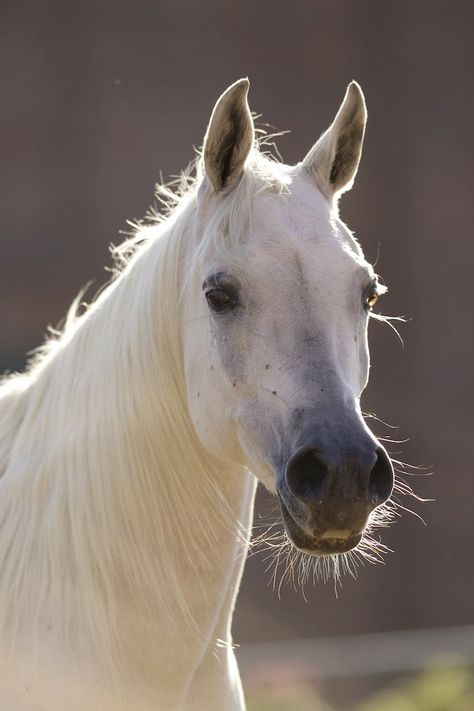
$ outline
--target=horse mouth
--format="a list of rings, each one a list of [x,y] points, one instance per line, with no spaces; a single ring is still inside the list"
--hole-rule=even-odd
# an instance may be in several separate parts
[[[326,556],[344,554],[357,547],[361,540],[363,533],[353,534],[346,531],[337,531],[333,530],[324,532],[319,535],[313,535],[308,533],[300,527],[291,514],[285,504],[281,495],[279,495],[280,506],[282,518],[286,533],[294,546],[299,550],[307,554],[317,556]]]

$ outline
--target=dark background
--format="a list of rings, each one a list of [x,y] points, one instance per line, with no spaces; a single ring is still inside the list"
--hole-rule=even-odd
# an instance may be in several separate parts
[[[395,431],[375,422],[375,433],[409,441],[387,445],[405,461],[426,467],[435,476],[410,480],[419,494],[437,500],[433,503],[404,502],[426,518],[426,527],[407,512],[382,538],[394,551],[384,565],[364,567],[357,582],[347,577],[336,599],[332,584],[307,589],[308,603],[286,585],[280,599],[267,585],[269,575],[258,556],[249,560],[235,615],[235,638],[244,642],[474,623],[473,596],[473,352],[472,283],[473,257],[472,134],[474,103],[472,88],[473,3],[428,1],[388,3],[377,0],[312,0],[261,2],[88,0],[1,2],[0,15],[1,174],[0,179],[0,369],[22,368],[25,352],[41,342],[47,324],[56,324],[81,286],[93,277],[97,286],[106,278],[102,266],[110,263],[107,250],[129,218],[141,217],[152,200],[155,180],[178,173],[193,156],[193,145],[200,145],[213,104],[225,87],[241,76],[250,76],[250,106],[275,127],[293,131],[278,142],[286,163],[297,162],[333,118],[349,81],[357,78],[365,93],[370,115],[364,154],[354,190],[342,199],[341,212],[391,290],[381,304],[385,313],[406,315],[411,320],[401,328],[405,350],[382,324],[371,324],[372,375],[362,407],[400,428]]]

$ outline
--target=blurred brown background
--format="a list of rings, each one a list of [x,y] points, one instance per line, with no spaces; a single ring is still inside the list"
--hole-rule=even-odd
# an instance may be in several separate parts
[[[382,324],[371,324],[372,376],[363,401],[364,409],[401,428],[393,431],[375,422],[375,433],[409,441],[388,448],[402,459],[435,472],[433,477],[410,480],[419,494],[437,499],[431,504],[404,501],[425,517],[426,527],[407,512],[382,538],[395,551],[382,566],[363,568],[357,581],[346,577],[337,599],[331,584],[307,590],[308,603],[286,586],[281,601],[269,587],[265,564],[256,557],[249,560],[235,616],[235,636],[238,643],[474,623],[473,508],[473,310],[471,278],[474,260],[472,176],[473,172],[472,2],[428,0],[394,3],[365,0],[248,1],[84,0],[1,1],[0,12],[1,161],[0,192],[0,370],[22,367],[25,352],[40,343],[47,324],[59,321],[76,292],[91,278],[104,281],[103,264],[109,264],[107,249],[128,218],[141,217],[153,198],[153,183],[184,168],[201,142],[214,101],[227,84],[246,74],[251,79],[250,105],[275,127],[293,131],[278,142],[286,163],[297,162],[331,121],[352,77],[362,84],[368,105],[369,123],[363,159],[354,190],[343,198],[340,211],[391,290],[381,304],[385,313],[406,315],[411,320],[402,328],[405,350]]]

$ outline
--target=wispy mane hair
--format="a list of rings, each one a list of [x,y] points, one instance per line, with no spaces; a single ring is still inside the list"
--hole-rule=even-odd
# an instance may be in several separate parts
[[[177,189],[161,185],[157,194],[170,208],[139,223],[133,236],[113,251],[116,265],[114,277],[91,304],[81,310],[76,299],[63,328],[38,351],[24,374],[7,376],[0,386],[0,633],[10,648],[23,641],[33,648],[40,634],[39,621],[51,620],[51,634],[79,648],[93,644],[99,660],[111,659],[120,646],[121,601],[138,588],[148,593],[146,606],[140,612],[144,628],[158,608],[176,628],[192,630],[195,622],[177,583],[177,562],[185,552],[190,571],[200,566],[194,584],[206,587],[207,577],[220,562],[211,554],[217,527],[202,515],[209,510],[222,527],[228,524],[228,503],[217,485],[216,465],[197,439],[187,408],[182,350],[181,317],[182,264],[195,265],[196,255],[189,254],[188,237],[196,214],[202,175],[184,174]],[[284,190],[288,180],[277,162],[270,160],[256,146],[239,183],[222,203],[203,237],[204,244],[236,256],[248,224],[253,197],[263,190]],[[196,555],[196,541],[208,541],[209,556],[204,559]],[[156,592],[157,571],[168,582]]]

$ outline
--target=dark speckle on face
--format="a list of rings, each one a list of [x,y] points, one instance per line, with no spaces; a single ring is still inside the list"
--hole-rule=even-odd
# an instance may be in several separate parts
[[[274,389],[272,392],[273,395],[276,395],[276,391]]]
[[[265,366],[265,370],[268,370],[270,366],[268,365],[270,364],[266,364]]]

